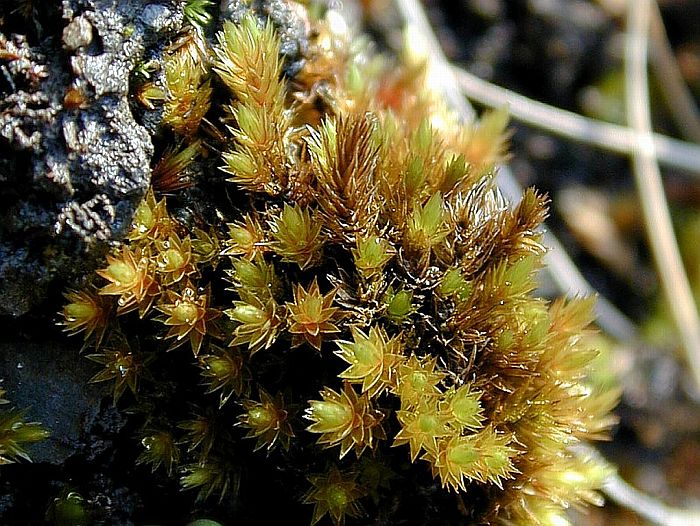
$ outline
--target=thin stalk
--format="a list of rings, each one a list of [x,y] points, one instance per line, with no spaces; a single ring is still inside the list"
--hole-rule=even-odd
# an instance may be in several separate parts
[[[661,89],[661,93],[665,100],[666,105],[681,134],[696,143],[700,143],[700,117],[697,106],[681,74],[667,35],[657,1],[654,1],[651,8],[651,24],[650,28],[651,48],[651,66],[655,74],[655,78]]]
[[[592,119],[530,99],[517,93],[484,80],[460,68],[455,67],[454,71],[464,95],[480,104],[493,108],[508,105],[512,118],[530,126],[547,131],[554,135],[599,148],[604,150],[628,156],[633,154],[637,140],[635,132],[629,128]],[[657,154],[658,161],[666,166],[679,169],[700,176],[700,147],[659,134],[652,135]]]
[[[627,0],[627,30],[625,46],[625,88],[628,122],[638,136],[633,158],[633,171],[640,198],[651,250],[653,255],[670,311],[677,329],[696,388],[700,393],[700,320],[674,235],[668,205],[665,197],[652,136],[647,73],[646,69],[651,6],[651,0]]]

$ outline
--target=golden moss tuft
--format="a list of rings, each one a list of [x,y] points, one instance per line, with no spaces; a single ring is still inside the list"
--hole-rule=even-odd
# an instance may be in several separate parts
[[[416,61],[391,65],[359,46],[350,47],[347,33],[337,34],[330,20],[309,16],[309,46],[295,75],[272,22],[253,16],[223,23],[211,47],[201,34],[211,19],[209,1],[187,1],[191,27],[169,47],[161,78],[141,87],[141,99],[164,110],[164,153],[153,169],[153,189],[169,197],[158,201],[152,188],[136,210],[130,230],[83,290],[67,292],[62,326],[96,348],[88,357],[102,367],[92,381],[112,381],[115,402],[137,404],[130,418],[141,418],[142,463],[171,472],[178,466],[182,488],[198,490],[198,498],[227,499],[239,495],[239,485],[278,480],[287,488],[310,488],[299,500],[313,505],[312,524],[328,518],[333,524],[405,521],[401,510],[419,503],[429,510],[442,491],[463,494],[464,511],[476,524],[563,524],[568,506],[601,503],[597,492],[607,471],[594,461],[574,455],[574,445],[604,437],[616,419],[610,415],[619,394],[613,389],[590,385],[587,379],[596,353],[583,336],[592,320],[592,299],[548,301],[532,296],[545,251],[539,226],[547,214],[547,199],[531,189],[512,207],[495,187],[493,167],[505,157],[507,111],[498,110],[462,127],[425,84],[425,67]],[[194,158],[206,177],[189,176]],[[240,491],[269,494],[268,484]],[[192,352],[165,353],[187,342]],[[362,518],[362,502],[374,516]],[[225,99],[210,103],[214,91]],[[210,172],[219,166],[225,177]]]

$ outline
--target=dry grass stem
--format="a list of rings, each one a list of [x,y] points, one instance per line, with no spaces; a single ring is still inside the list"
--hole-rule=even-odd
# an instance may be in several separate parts
[[[636,140],[634,131],[627,127],[599,121],[531,99],[482,79],[456,66],[454,70],[463,93],[469,98],[483,105],[496,108],[508,105],[510,114],[513,119],[561,137],[623,155],[631,155],[634,151]],[[652,136],[658,161],[668,167],[682,170],[694,175],[700,175],[700,147],[693,144],[677,140],[655,132]]]
[[[665,197],[651,132],[651,124],[647,73],[646,68],[651,4],[650,0],[636,1],[628,0],[627,31],[625,53],[625,89],[628,120],[638,137],[633,159],[633,170],[641,202],[649,242],[666,298],[690,367],[696,389],[700,391],[700,321],[688,279],[680,255],[673,231],[668,204]]]

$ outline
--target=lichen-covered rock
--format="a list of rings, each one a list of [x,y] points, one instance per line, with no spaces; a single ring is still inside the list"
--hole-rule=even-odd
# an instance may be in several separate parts
[[[24,36],[0,34],[0,46],[5,83],[0,85],[0,141],[5,144],[0,150],[0,225],[0,293],[5,300],[0,307],[0,315],[21,315],[39,303],[54,279],[64,280],[85,272],[113,241],[121,239],[129,226],[135,209],[148,187],[153,146],[147,130],[135,121],[129,105],[129,75],[140,61],[147,47],[170,36],[182,26],[182,5],[178,2],[145,3],[141,1],[67,0],[61,5],[65,24],[61,33],[32,46]]]

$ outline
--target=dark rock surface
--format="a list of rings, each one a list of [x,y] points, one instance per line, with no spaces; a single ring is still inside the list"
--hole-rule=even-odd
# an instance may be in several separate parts
[[[147,46],[170,35],[182,26],[182,9],[179,3],[146,4],[140,1],[69,0],[62,3],[62,33],[30,44],[25,36],[0,36],[0,48],[5,52],[1,65],[5,77],[0,83],[0,194],[0,291],[4,299],[0,307],[0,315],[20,316],[40,303],[53,281],[69,279],[90,269],[112,241],[121,239],[128,228],[135,208],[148,187],[153,146],[148,132],[134,120],[129,104],[129,74],[139,63]]]
[[[18,341],[0,343],[0,375],[3,379],[3,386],[8,392],[8,397],[15,407],[28,410],[26,420],[39,421],[51,434],[49,438],[28,446],[29,455],[35,463],[45,462],[56,465],[63,463],[71,456],[87,448],[95,448],[94,444],[88,444],[85,430],[92,428],[99,415],[101,402],[106,390],[102,387],[88,383],[95,370],[90,363],[78,354],[74,346],[54,341],[42,341],[30,342]]]

